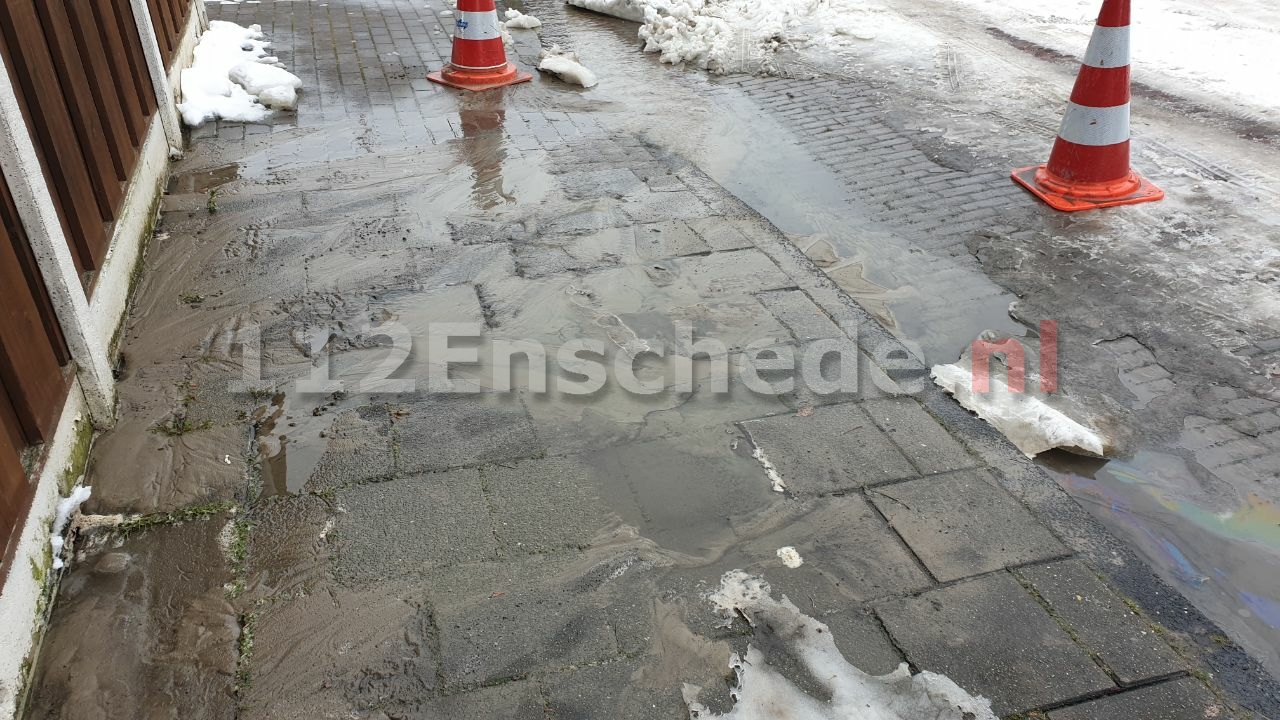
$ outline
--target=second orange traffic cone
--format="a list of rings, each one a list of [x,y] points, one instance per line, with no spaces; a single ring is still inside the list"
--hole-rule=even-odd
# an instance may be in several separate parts
[[[459,0],[450,61],[443,70],[428,74],[428,80],[449,86],[475,91],[479,91],[532,80],[531,74],[520,71],[514,64],[507,61],[494,0]]]
[[[1154,201],[1164,198],[1164,192],[1132,170],[1130,164],[1130,0],[1105,0],[1070,100],[1067,111],[1047,164],[1018,169],[1013,172],[1012,178],[1056,210],[1074,211]]]

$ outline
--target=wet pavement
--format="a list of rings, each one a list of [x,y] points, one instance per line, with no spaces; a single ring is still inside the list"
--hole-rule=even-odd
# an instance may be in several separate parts
[[[781,642],[740,620],[724,626],[704,596],[732,568],[757,574],[830,629],[842,654],[863,672],[890,673],[899,663],[946,674],[1007,717],[1039,710],[1056,719],[1110,717],[1116,708],[1169,706],[1166,720],[1274,713],[1280,702],[1273,679],[1066,494],[1102,498],[1104,519],[1142,494],[1107,495],[1132,484],[1169,512],[1169,492],[1126,477],[1182,462],[1147,453],[1129,464],[1056,463],[1064,488],[944,395],[902,365],[904,339],[932,362],[948,361],[984,329],[1022,332],[1007,310],[1014,295],[983,272],[1015,286],[1025,268],[983,260],[986,245],[1006,251],[1033,211],[991,163],[906,131],[900,115],[885,114],[877,87],[848,79],[720,78],[663,66],[635,50],[634,27],[543,1],[519,6],[543,18],[542,40],[575,49],[603,80],[590,93],[549,80],[478,96],[442,90],[423,79],[449,52],[442,3],[300,2],[209,5],[211,17],[260,24],[305,89],[299,112],[262,125],[212,124],[192,132],[186,158],[176,165],[124,339],[119,427],[97,440],[86,513],[138,516],[123,528],[81,539],[37,667],[29,717],[585,717],[687,718],[686,683],[713,709],[728,707],[728,656],[754,642],[797,687],[814,686]],[[583,397],[541,392],[532,363],[441,365],[432,331],[447,322],[482,329],[463,349],[537,340],[552,358],[578,341],[597,341],[645,381],[675,372],[643,350],[715,337],[732,365],[694,361],[687,388],[635,395],[613,385]],[[852,350],[856,393],[753,392],[735,362],[758,341],[797,352],[826,341]],[[907,168],[908,183],[954,199],[947,210],[929,210],[899,186],[902,202],[865,196],[872,165]],[[1107,348],[1154,413],[1170,409],[1136,342]],[[1208,418],[1185,425],[1207,453],[1233,428]],[[1252,526],[1268,545],[1273,506],[1260,494]],[[532,64],[539,36],[516,31],[517,60]],[[1178,547],[1151,533],[1145,557]],[[973,235],[997,218],[1011,229],[998,237]],[[793,546],[805,563],[790,569],[777,555]],[[1204,516],[1205,533],[1233,524]]]

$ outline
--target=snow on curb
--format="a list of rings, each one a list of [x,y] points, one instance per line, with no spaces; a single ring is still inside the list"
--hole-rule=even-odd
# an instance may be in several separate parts
[[[729,661],[737,679],[732,710],[722,715],[713,714],[696,700],[702,688],[687,683],[682,691],[692,718],[722,718],[728,720],[776,720],[779,709],[786,708],[786,717],[801,720],[848,720],[855,718],[882,720],[997,720],[989,700],[969,694],[944,675],[926,671],[913,676],[904,662],[893,673],[877,677],[866,673],[847,662],[835,644],[829,627],[799,611],[785,596],[779,601],[772,598],[768,583],[739,569],[724,573],[719,589],[706,596],[727,619],[739,614],[749,620],[756,634],[769,634],[773,639],[765,647],[785,646],[788,654],[809,671],[809,677],[829,693],[830,700],[822,701],[809,694],[771,666],[764,653],[752,643],[743,657],[733,653]]]
[[[60,500],[56,506],[55,517],[51,529],[50,539],[53,561],[52,565],[53,569],[61,569],[66,565],[61,555],[65,542],[64,534],[72,516],[91,495],[91,488],[87,486],[80,486],[73,490],[69,496]]]
[[[590,88],[598,84],[598,80],[593,72],[582,65],[576,53],[563,51],[558,45],[554,45],[550,48],[543,50],[539,56],[540,60],[538,69],[555,75],[565,82],[580,85],[585,88]]]
[[[514,9],[507,9],[505,15],[507,19],[504,23],[504,27],[508,29],[535,29],[542,26],[542,22],[536,17],[524,14]]]
[[[979,393],[972,389],[972,372],[961,364],[935,365],[930,373],[936,383],[955,398],[961,405],[992,425],[1029,457],[1056,448],[1104,457],[1106,443],[1100,435],[1028,392],[1011,392],[1003,379],[993,376],[989,378],[990,391]]]
[[[208,121],[217,119],[241,122],[259,122],[270,116],[272,109],[290,110],[296,107],[297,91],[302,85],[301,79],[284,69],[276,58],[268,54],[269,42],[265,41],[259,25],[246,28],[230,22],[214,20],[201,37],[194,51],[193,64],[182,71],[181,84],[183,101],[177,106],[186,125],[197,127]]]

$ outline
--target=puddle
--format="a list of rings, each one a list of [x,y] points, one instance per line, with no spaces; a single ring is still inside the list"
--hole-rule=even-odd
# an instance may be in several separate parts
[[[205,193],[212,189],[231,183],[241,177],[241,167],[239,163],[233,163],[209,170],[173,175],[169,178],[165,193],[173,194]]]
[[[727,107],[717,114],[696,162],[702,169],[780,229],[850,295],[859,301],[880,323],[906,341],[917,343],[928,365],[952,361],[985,329],[1008,335],[1022,335],[1025,329],[1008,315],[1008,306],[1016,297],[997,286],[976,268],[928,254],[873,221],[843,189],[843,181],[797,145],[776,141],[788,131],[760,113],[757,106],[747,99],[721,96]],[[775,182],[780,175],[787,178],[785,185]]]
[[[1280,660],[1280,604],[1273,598],[1280,598],[1280,506],[1254,493],[1239,493],[1228,487],[1206,487],[1176,455],[1143,450],[1129,460],[1095,461],[1059,452],[1041,454],[1039,461],[1079,503],[1090,510],[1113,533],[1131,545],[1170,583],[1218,623],[1264,664],[1275,666]]]

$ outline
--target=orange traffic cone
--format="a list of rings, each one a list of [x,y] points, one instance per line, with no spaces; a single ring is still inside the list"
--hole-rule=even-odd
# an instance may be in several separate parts
[[[1056,210],[1074,211],[1154,201],[1164,198],[1163,192],[1130,168],[1130,0],[1103,0],[1103,5],[1048,164],[1018,169],[1012,173],[1012,178]]]
[[[531,74],[522,72],[512,63],[507,61],[494,0],[459,0],[456,15],[456,27],[453,39],[451,60],[442,71],[430,73],[427,79],[444,85],[475,91],[479,91],[532,80]]]

